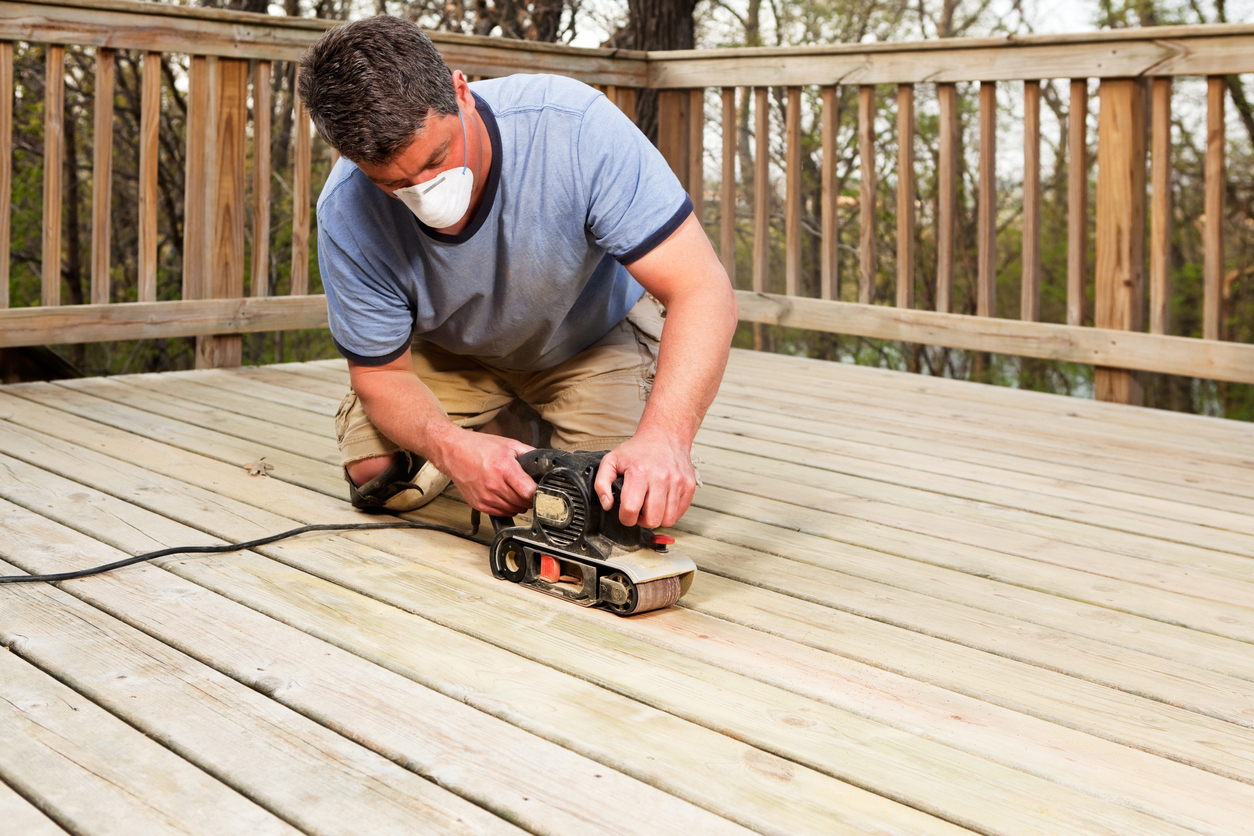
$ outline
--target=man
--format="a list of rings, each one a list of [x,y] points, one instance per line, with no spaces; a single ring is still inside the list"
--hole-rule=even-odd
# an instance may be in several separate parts
[[[551,428],[551,445],[568,449],[610,449],[594,482],[601,504],[609,509],[613,479],[623,474],[620,520],[649,527],[672,525],[689,506],[695,487],[691,443],[721,380],[736,319],[735,297],[685,194],[656,150],[605,97],[583,84],[557,76],[523,75],[468,84],[461,72],[452,72],[416,25],[382,16],[331,29],[303,58],[299,92],[322,136],[342,154],[318,200],[319,256],[333,337],[349,363],[352,390],[337,415],[337,433],[354,506],[410,510],[433,498],[451,480],[472,508],[505,516],[528,509],[535,485],[515,461],[531,445],[506,435],[511,417],[532,410]]]

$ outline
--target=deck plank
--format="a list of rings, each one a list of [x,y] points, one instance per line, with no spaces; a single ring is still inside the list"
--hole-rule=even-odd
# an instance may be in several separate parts
[[[0,614],[0,641],[33,665],[55,674],[65,684],[299,829],[322,834],[518,834],[523,832],[379,755],[286,708],[58,589],[33,585],[8,598]]]
[[[1254,481],[1247,476],[1250,425],[737,350],[698,445],[704,486],[676,533],[702,571],[679,607],[629,620],[584,610],[490,578],[483,544],[413,530],[324,534],[224,556],[176,557],[55,588],[0,588],[0,637],[16,660],[195,771],[306,832],[352,832],[363,816],[345,814],[382,774],[402,775],[370,810],[383,833],[411,809],[436,832],[493,832],[496,827],[581,833],[595,826],[571,798],[648,812],[615,832],[853,833],[1240,833],[1254,814],[1254,587],[1247,569],[1254,546]],[[361,520],[347,505],[330,421],[348,384],[347,364],[337,361],[0,387],[0,556],[30,569],[80,565],[163,545],[245,539],[304,523]],[[469,511],[453,494],[414,516],[462,527]],[[300,813],[301,785],[343,782],[319,808]],[[310,776],[284,783],[258,771],[284,759]],[[253,769],[232,762],[230,740],[265,753]],[[268,477],[249,477],[241,465],[263,457],[276,468]],[[445,819],[420,812],[446,798]],[[193,718],[208,710],[216,719],[198,731]],[[35,811],[25,786],[18,807]]]
[[[298,832],[117,718],[5,649],[0,654],[0,678],[5,692],[0,704],[0,775],[28,798],[34,798],[70,831],[109,834],[289,834]],[[0,570],[8,574],[11,567],[0,561]]]
[[[4,821],[13,832],[23,834],[23,836],[65,836],[65,831],[0,779],[0,821]]]

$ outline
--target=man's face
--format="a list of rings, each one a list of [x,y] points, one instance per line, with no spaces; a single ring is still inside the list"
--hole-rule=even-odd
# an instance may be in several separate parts
[[[391,196],[396,190],[428,181],[442,171],[461,165],[466,156],[466,142],[463,136],[462,123],[457,115],[433,115],[428,117],[423,131],[415,136],[414,140],[387,163],[376,165],[360,163],[359,167],[369,179]]]

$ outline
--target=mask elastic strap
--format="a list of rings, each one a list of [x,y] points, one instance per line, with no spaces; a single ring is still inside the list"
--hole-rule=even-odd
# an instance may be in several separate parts
[[[463,117],[459,106],[458,111],[459,119],[461,123],[463,131],[463,148],[464,152],[463,171],[465,171],[467,167],[468,151],[468,145],[467,134],[464,122],[464,117]]]

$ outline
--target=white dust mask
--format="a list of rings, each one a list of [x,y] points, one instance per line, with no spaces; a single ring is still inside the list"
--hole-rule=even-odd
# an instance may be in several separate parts
[[[394,195],[404,203],[423,224],[435,229],[441,229],[453,225],[465,215],[470,204],[474,181],[473,174],[466,164],[466,131],[463,118],[459,109],[459,119],[462,123],[464,144],[463,165],[440,172],[432,179],[419,184],[394,190]]]

